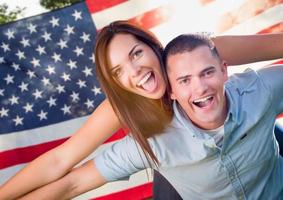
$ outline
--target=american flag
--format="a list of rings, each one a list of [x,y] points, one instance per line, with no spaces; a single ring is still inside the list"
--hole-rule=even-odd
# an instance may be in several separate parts
[[[21,20],[1,26],[0,37],[0,185],[29,162],[41,154],[63,142],[83,124],[88,116],[104,98],[95,74],[95,62],[92,54],[97,31],[112,21],[120,19],[133,21],[154,32],[164,44],[177,35],[181,33],[199,31],[207,31],[219,34],[257,34],[269,32],[283,32],[283,5],[281,1],[263,0],[192,0],[188,1],[160,0],[151,1],[147,0],[87,0],[85,1],[62,9]],[[74,199],[143,199],[151,196],[151,183],[144,170],[132,176],[129,181],[122,181],[108,184],[98,189],[80,196]],[[121,130],[89,157],[90,158],[113,141],[118,139],[125,134]],[[246,66],[236,66],[229,69],[231,73],[242,70]],[[270,61],[254,64],[254,67],[261,67],[276,61]]]

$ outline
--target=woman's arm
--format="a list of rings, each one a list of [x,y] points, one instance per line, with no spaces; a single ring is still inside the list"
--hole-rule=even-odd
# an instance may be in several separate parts
[[[72,168],[93,151],[116,131],[120,128],[120,124],[108,100],[105,100],[93,113],[85,124],[69,139],[65,143],[42,155],[29,164],[12,178],[0,187],[0,200],[10,199],[14,199],[27,193],[39,187],[54,181],[62,177]],[[29,184],[21,184],[27,180],[28,180]],[[107,127],[105,124],[107,121]]]
[[[29,200],[33,199],[50,200],[59,200],[70,199],[81,194],[86,192],[92,189],[94,189],[106,183],[106,181],[96,168],[94,163],[92,160],[87,162],[83,165],[79,167],[74,169],[64,177],[54,182],[40,188],[20,198],[20,200]]]
[[[237,65],[244,64],[266,60],[278,59],[283,57],[283,33],[272,33],[270,34],[266,34],[235,36],[219,36],[212,38],[219,53],[221,58],[227,61],[228,65]]]

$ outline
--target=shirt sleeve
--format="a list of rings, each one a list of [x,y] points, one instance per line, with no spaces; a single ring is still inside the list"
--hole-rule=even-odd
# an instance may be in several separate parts
[[[126,136],[126,137],[112,144],[105,149],[94,158],[94,162],[96,167],[104,178],[108,181],[112,181],[119,180],[127,178],[134,173],[146,168],[148,165],[145,157],[140,147],[130,136]]]
[[[276,108],[276,113],[277,115],[283,112],[283,65],[273,65],[261,69],[259,70],[258,71],[259,76],[263,79],[264,82],[267,86],[271,93],[272,100],[271,101],[273,102],[269,102]]]

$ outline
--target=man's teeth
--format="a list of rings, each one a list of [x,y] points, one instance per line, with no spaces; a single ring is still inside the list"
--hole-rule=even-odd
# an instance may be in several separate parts
[[[141,86],[142,85],[148,80],[151,75],[151,72],[150,72],[146,74],[143,79],[140,80],[137,84],[137,86]]]
[[[193,101],[193,103],[201,103],[206,101],[210,99],[211,98],[213,97],[211,96],[207,96],[209,97],[206,97],[196,100]]]

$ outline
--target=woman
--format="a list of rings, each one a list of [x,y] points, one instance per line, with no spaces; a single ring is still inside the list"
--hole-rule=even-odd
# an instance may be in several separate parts
[[[94,150],[118,129],[122,126],[130,129],[135,138],[149,155],[156,161],[145,139],[163,129],[170,120],[171,112],[165,97],[161,100],[165,91],[165,81],[162,76],[161,65],[161,57],[162,47],[152,34],[142,30],[125,22],[115,22],[103,29],[114,35],[118,32],[128,33],[134,36],[152,51],[149,57],[145,55],[149,63],[154,65],[154,71],[151,66],[147,66],[148,73],[135,85],[124,78],[124,83],[133,86],[124,97],[116,93],[116,99],[105,100],[94,112],[84,126],[80,129],[67,141],[63,144],[36,159],[0,188],[0,199],[14,199],[42,186],[59,179],[67,173],[79,162]],[[276,35],[250,36],[225,36],[213,39],[221,56],[231,65],[282,57],[283,48],[280,42],[283,38],[283,34],[274,34]],[[99,80],[103,83],[103,81],[110,82],[114,86],[107,88],[103,87],[106,92],[111,92],[115,93],[120,88],[113,76],[108,78]],[[131,104],[133,100],[146,103],[147,109],[151,108],[150,114],[158,113],[150,119],[149,123],[147,122],[148,113],[138,112],[146,109],[141,102],[139,106]],[[97,51],[96,59],[97,65],[102,65],[105,60],[104,55],[108,55],[107,51],[102,49],[101,51]],[[113,75],[118,78],[120,77],[120,64],[111,63],[117,68],[112,69]],[[102,43],[97,42],[97,49],[109,46],[102,38],[102,33],[99,40]],[[156,126],[148,127],[148,124],[152,124],[152,120],[157,120]],[[121,110],[118,105],[126,102],[130,99],[126,105]],[[140,51],[134,52],[133,59],[140,55]],[[21,184],[23,180],[29,180],[29,184]],[[142,85],[149,80],[154,80],[148,85]],[[157,89],[151,90],[156,83],[158,85]],[[91,183],[91,177],[90,182],[82,184],[86,187]],[[107,127],[103,124],[107,122],[112,122]],[[145,119],[135,117],[145,115]],[[88,169],[90,165],[85,165],[83,169]],[[73,170],[74,174],[80,170]],[[80,152],[76,149],[80,146]],[[135,66],[139,67],[138,61]],[[143,91],[147,88],[149,92]],[[260,48],[262,51],[255,51]],[[165,110],[165,115],[161,112]],[[133,93],[139,93],[135,96]],[[106,68],[101,69],[106,71]],[[102,71],[97,73],[104,73]],[[121,48],[120,52],[123,52]]]

